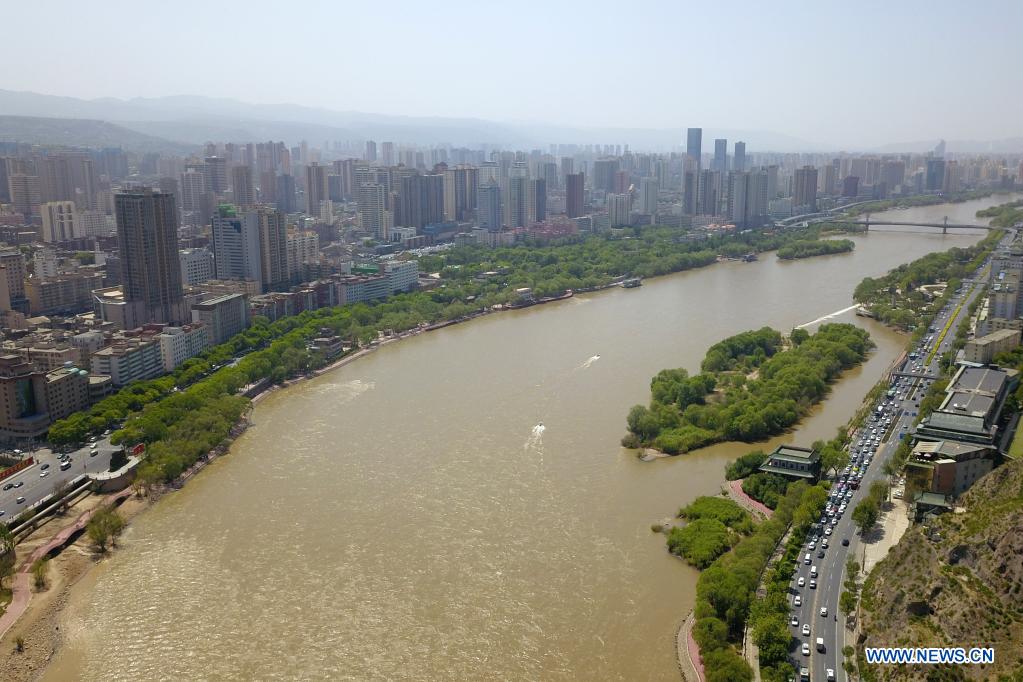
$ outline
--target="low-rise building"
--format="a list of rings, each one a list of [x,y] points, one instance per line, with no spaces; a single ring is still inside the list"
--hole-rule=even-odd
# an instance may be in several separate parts
[[[93,374],[111,377],[114,386],[121,387],[136,381],[155,378],[164,373],[160,342],[152,333],[136,337],[124,337],[116,339],[111,345],[98,351],[91,356],[91,370]]]
[[[44,435],[54,421],[64,418],[77,411],[87,408],[89,404],[89,380],[88,373],[73,367],[62,368],[51,372],[44,372],[37,369],[28,361],[18,355],[6,354],[0,356],[0,438],[7,440],[37,438]]]
[[[204,352],[210,347],[208,328],[201,322],[196,322],[190,325],[183,325],[179,327],[165,327],[159,335],[160,348],[164,372],[170,372],[187,360]]]
[[[942,440],[917,442],[906,465],[907,486],[916,491],[936,493],[952,498],[957,498],[967,490],[981,477],[991,471],[998,456],[997,450],[991,446],[981,444]]]
[[[761,472],[776,474],[797,480],[804,480],[817,481],[820,476],[820,455],[817,450],[788,445],[781,445],[776,448],[759,468]]]
[[[949,440],[988,445],[993,445],[996,440],[999,421],[1005,401],[1018,382],[1018,373],[1014,370],[986,367],[961,366],[946,389],[946,395],[940,406],[918,425],[913,434],[917,440],[932,441]]]
[[[250,320],[249,313],[249,305],[244,294],[237,293],[215,297],[192,305],[192,321],[201,323],[206,326],[210,345],[218,345],[248,328]]]
[[[92,291],[103,287],[104,275],[99,272],[71,272],[50,277],[28,277],[25,282],[26,294],[28,298],[31,315],[46,315],[62,313],[75,313],[91,310],[93,303]]]
[[[966,343],[963,350],[963,359],[967,362],[982,364],[989,364],[996,355],[1016,348],[1020,343],[1021,334],[1020,330],[1005,328],[971,340]]]

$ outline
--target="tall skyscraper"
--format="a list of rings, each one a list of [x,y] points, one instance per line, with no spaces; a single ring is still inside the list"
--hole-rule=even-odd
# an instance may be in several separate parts
[[[686,215],[696,215],[699,205],[699,171],[695,170],[688,170],[684,172],[683,181],[683,213]]]
[[[490,181],[478,187],[478,212],[477,221],[480,227],[493,231],[499,231],[503,224],[502,218],[501,193],[499,185],[494,181]]]
[[[700,168],[702,155],[702,128],[687,128],[687,145],[686,152],[688,156],[695,160],[698,168]]]
[[[565,175],[566,191],[566,215],[571,218],[582,216],[584,213],[584,175],[581,171],[580,173],[570,173]]]
[[[232,169],[232,186],[234,199],[236,204],[242,207],[248,207],[256,204],[255,188],[253,179],[252,168],[246,165],[237,166]]]
[[[714,170],[722,173],[728,171],[727,154],[727,139],[719,139],[715,139],[715,145],[714,158],[711,170]]]
[[[926,162],[926,190],[938,191],[942,189],[944,185],[945,166],[945,162],[943,158],[929,158]]]
[[[529,180],[528,213],[528,223],[542,222],[546,220],[547,214],[547,200],[546,181],[541,178]]]
[[[395,156],[394,143],[389,141],[384,141],[381,146],[381,150],[382,162],[384,166],[391,166],[395,165]]]
[[[744,141],[737,141],[734,146],[734,152],[732,165],[734,170],[741,172],[746,170],[746,146]]]
[[[123,298],[125,307],[123,322],[126,327],[133,328],[149,322],[161,322],[174,325],[190,321],[190,315],[184,300],[177,240],[178,223],[174,196],[147,188],[115,194],[115,212],[122,273]]]
[[[377,146],[375,141],[369,140],[365,142],[365,155],[366,161],[371,162],[371,163],[377,161]]]
[[[808,165],[795,170],[793,189],[793,211],[802,208],[800,212],[812,213],[817,211],[817,168]]]

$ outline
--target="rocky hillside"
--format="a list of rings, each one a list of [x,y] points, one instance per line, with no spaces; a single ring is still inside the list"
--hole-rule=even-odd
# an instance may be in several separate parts
[[[1023,462],[1014,462],[995,470],[979,482],[961,500],[965,513],[944,515],[928,525],[918,526],[907,532],[885,560],[878,564],[864,585],[862,607],[865,638],[861,637],[860,648],[878,646],[987,646],[995,648],[995,666],[962,666],[957,669],[932,670],[933,666],[908,667],[876,666],[865,674],[863,679],[912,680],[998,679],[1003,675],[1023,674],[1023,472]]]

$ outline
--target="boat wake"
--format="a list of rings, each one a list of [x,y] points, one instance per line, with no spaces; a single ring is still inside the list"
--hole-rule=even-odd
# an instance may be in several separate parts
[[[577,369],[584,369],[590,367],[594,363],[601,358],[600,354],[589,357],[585,362],[580,365]]]
[[[529,436],[524,445],[524,450],[538,450],[542,448],[542,439],[545,428],[543,422],[540,422],[534,426]]]
[[[796,326],[800,329],[812,326],[817,324],[822,323],[854,310],[859,306],[854,304],[853,305],[831,313],[806,323]]]

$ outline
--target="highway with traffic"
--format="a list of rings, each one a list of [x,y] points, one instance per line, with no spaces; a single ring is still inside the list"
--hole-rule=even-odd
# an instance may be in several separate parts
[[[854,433],[848,445],[849,466],[835,476],[825,513],[811,532],[800,552],[798,565],[790,586],[790,625],[794,638],[791,659],[800,680],[846,680],[847,676],[842,668],[846,616],[838,610],[847,559],[852,557],[863,565],[863,548],[852,518],[852,511],[868,494],[872,482],[887,480],[883,465],[896,451],[902,437],[908,437],[923,398],[934,377],[940,374],[938,364],[942,354],[950,348],[959,324],[969,313],[970,306],[984,287],[965,282],[931,323],[931,328],[896,371],[902,375],[895,378],[888,393],[874,406],[866,423]],[[977,282],[987,265],[986,261],[975,276]]]
[[[24,511],[34,506],[51,494],[62,483],[68,482],[87,473],[97,473],[109,470],[111,454],[120,450],[120,446],[112,446],[107,435],[65,455],[43,448],[24,455],[34,457],[34,464],[0,482],[0,522],[8,523]],[[63,464],[62,457],[69,458],[70,465]]]

